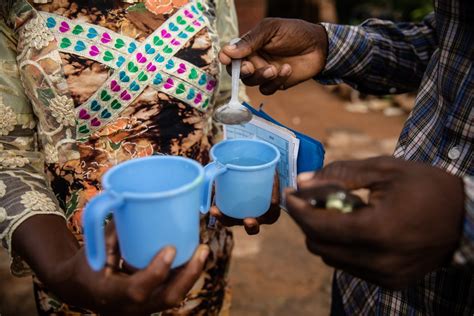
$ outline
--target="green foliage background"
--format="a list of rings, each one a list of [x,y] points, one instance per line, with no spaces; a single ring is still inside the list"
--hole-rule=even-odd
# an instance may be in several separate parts
[[[420,21],[425,16],[433,10],[433,0],[336,0],[336,4],[340,23],[344,23],[357,24],[370,17],[376,17],[400,21]]]

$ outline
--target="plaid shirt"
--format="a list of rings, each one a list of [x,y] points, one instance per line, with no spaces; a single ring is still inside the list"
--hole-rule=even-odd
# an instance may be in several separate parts
[[[454,257],[454,264],[427,275],[424,280],[412,287],[402,291],[390,291],[351,276],[341,271],[336,272],[337,283],[340,290],[345,311],[349,315],[474,315],[474,184],[473,177],[474,111],[474,22],[474,0],[436,0],[435,11],[421,23],[397,23],[372,19],[359,26],[348,26],[325,24],[329,39],[328,61],[325,71],[316,79],[324,83],[346,82],[361,91],[372,94],[382,94],[418,91],[415,107],[403,129],[394,155],[407,160],[427,162],[465,179],[466,209],[464,232],[459,248]]]

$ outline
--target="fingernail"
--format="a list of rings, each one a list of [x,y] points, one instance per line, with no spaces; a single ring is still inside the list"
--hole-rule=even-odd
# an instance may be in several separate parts
[[[170,247],[168,247],[167,249],[166,247],[165,253],[163,259],[166,264],[171,264],[173,261],[175,257],[176,251],[174,248]]]
[[[253,228],[257,226],[258,226],[258,222],[255,219],[251,218],[248,218],[244,219],[244,224],[249,228]]]
[[[288,76],[290,75],[292,70],[291,68],[292,67],[287,64],[283,65],[281,72],[281,76]]]
[[[226,48],[229,50],[233,50],[237,49],[237,45],[228,45]]]
[[[205,262],[206,261],[209,254],[209,248],[206,246],[202,246],[200,251],[199,258],[201,262]]]
[[[248,75],[250,72],[248,66],[245,64],[244,64],[241,69],[241,74],[244,75]]]
[[[268,79],[274,77],[275,75],[274,71],[272,67],[269,67],[271,68],[266,69],[263,74],[264,77]]]
[[[307,172],[305,173],[301,173],[300,176],[299,174],[297,179],[298,181],[299,182],[305,182],[309,181],[314,177],[314,173],[312,172]]]

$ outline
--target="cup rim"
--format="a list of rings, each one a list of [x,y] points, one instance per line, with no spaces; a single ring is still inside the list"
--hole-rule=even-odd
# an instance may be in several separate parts
[[[211,157],[213,161],[226,166],[229,170],[246,171],[253,171],[262,170],[271,167],[276,164],[277,164],[280,159],[280,153],[278,149],[272,144],[268,142],[257,139],[248,139],[242,138],[244,139],[238,139],[224,140],[217,144],[212,147],[210,153]],[[227,143],[231,143],[232,142],[248,142],[259,143],[272,149],[276,153],[275,158],[271,161],[267,163],[261,165],[255,166],[242,166],[231,164],[223,164],[217,160],[215,154],[215,150]]]
[[[126,161],[113,167],[105,173],[102,179],[102,182],[104,190],[127,199],[151,199],[166,198],[175,196],[188,191],[200,185],[203,180],[204,180],[205,174],[204,168],[197,162],[191,159],[185,157],[160,155],[158,156],[151,156],[138,158]],[[191,181],[175,189],[157,192],[140,193],[132,192],[115,192],[110,182],[111,177],[122,169],[148,160],[176,160],[188,163],[190,165],[194,166],[198,171],[198,175]]]

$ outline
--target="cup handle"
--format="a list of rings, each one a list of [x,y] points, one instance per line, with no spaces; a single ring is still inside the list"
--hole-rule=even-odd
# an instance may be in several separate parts
[[[106,262],[105,228],[104,223],[107,217],[115,208],[120,207],[123,203],[123,199],[107,192],[103,192],[91,200],[85,207],[83,215],[83,224],[86,256],[89,264],[94,271],[100,271],[104,266]]]
[[[212,188],[216,177],[226,172],[227,168],[226,166],[216,162],[213,162],[208,164],[205,168],[205,180],[203,192],[203,202],[200,210],[202,214],[207,214],[209,211],[211,202],[211,198]]]

